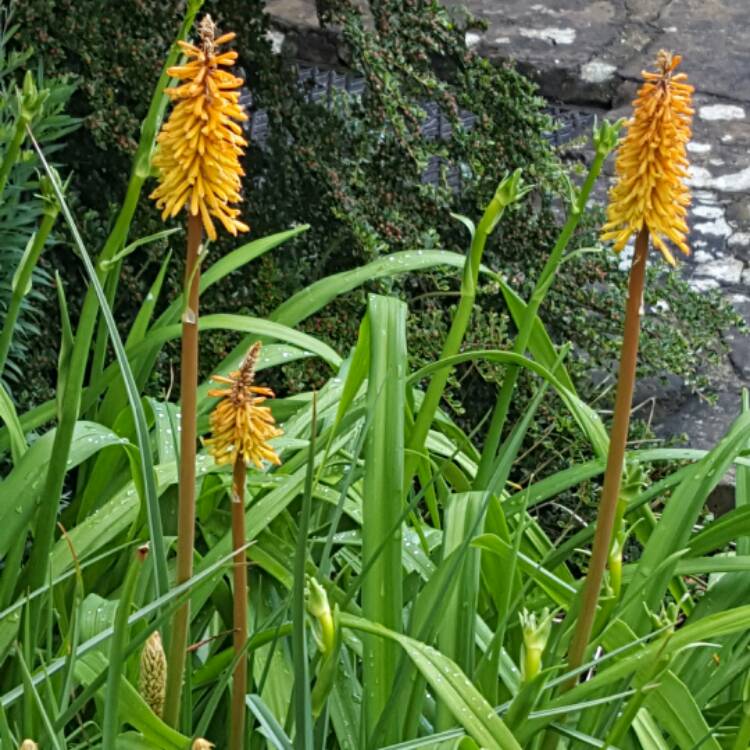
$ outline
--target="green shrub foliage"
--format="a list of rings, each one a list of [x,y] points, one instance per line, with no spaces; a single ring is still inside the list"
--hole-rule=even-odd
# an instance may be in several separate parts
[[[202,301],[204,308],[263,315],[294,291],[326,275],[397,250],[427,248],[462,249],[466,244],[466,227],[447,218],[451,212],[475,217],[504,173],[519,166],[536,186],[534,197],[508,215],[489,244],[486,259],[524,293],[537,275],[555,236],[556,216],[567,195],[566,165],[545,137],[554,127],[531,83],[509,67],[496,67],[466,48],[465,31],[475,20],[450,14],[437,3],[381,1],[365,13],[347,0],[329,0],[318,5],[329,55],[337,56],[341,70],[357,71],[367,83],[361,96],[335,95],[327,107],[311,99],[309,86],[297,84],[297,70],[284,55],[272,54],[263,2],[218,0],[203,5],[224,28],[238,30],[238,46],[255,110],[264,110],[268,119],[267,137],[249,147],[245,167],[254,180],[244,208],[254,236],[277,231],[296,221],[313,227],[281,254],[262,259],[253,274],[236,274]],[[17,8],[24,43],[35,47],[51,70],[79,75],[82,84],[72,104],[86,124],[66,151],[83,206],[97,209],[120,200],[128,161],[160,65],[180,17],[182,2],[122,3],[111,0],[81,0],[74,5],[66,0],[28,0]],[[586,374],[581,387],[596,390],[589,372],[610,372],[617,343],[626,278],[608,252],[570,261],[542,311],[556,339],[574,342],[573,369]],[[676,278],[666,281],[670,307],[646,322],[653,334],[643,346],[642,374],[674,373],[699,386],[698,365],[715,358],[722,346],[717,331],[735,319],[715,298],[698,297]],[[434,272],[371,285],[370,290],[401,294],[410,301],[410,353],[416,364],[432,360],[445,333],[458,288],[456,276]],[[467,345],[483,348],[503,347],[512,326],[497,288],[488,283],[479,296]],[[125,320],[140,302],[166,248],[157,242],[132,255],[124,267],[116,306]],[[456,411],[483,414],[493,399],[500,368],[460,369],[447,395]],[[308,323],[310,330],[339,346],[352,343],[365,293],[357,292]],[[451,125],[449,138],[427,139],[421,134],[426,102],[436,106]],[[283,387],[295,389],[322,377],[311,362],[287,365]],[[214,335],[202,345],[205,371],[235,343],[229,334]],[[132,236],[150,234],[161,226],[153,209],[145,200]],[[176,252],[169,279],[173,291],[179,289],[182,269]],[[426,184],[422,175],[439,159],[438,182]],[[93,238],[105,231],[98,219],[86,227]],[[580,237],[578,245],[595,243],[594,231]],[[650,285],[652,305],[660,298],[659,285]],[[469,112],[471,128],[460,123]]]

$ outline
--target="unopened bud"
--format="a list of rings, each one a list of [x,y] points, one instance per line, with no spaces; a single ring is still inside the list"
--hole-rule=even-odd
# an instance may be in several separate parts
[[[625,118],[622,118],[613,123],[610,122],[605,119],[600,122],[595,122],[593,133],[593,141],[598,155],[603,157],[608,155],[617,145],[620,131],[626,122]]]
[[[542,612],[539,619],[535,613],[530,613],[525,609],[518,615],[521,623],[523,640],[521,650],[521,658],[522,678],[523,682],[528,682],[538,675],[542,666],[542,657],[551,632],[552,616],[546,607]]]
[[[335,640],[335,627],[326,591],[315,578],[309,577],[307,581],[306,592],[307,609],[311,616],[315,618],[319,629],[313,631],[321,653],[329,653],[334,646]]]

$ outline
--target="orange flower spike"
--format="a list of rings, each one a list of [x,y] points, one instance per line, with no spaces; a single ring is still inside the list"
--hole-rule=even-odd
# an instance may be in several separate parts
[[[220,398],[210,417],[212,437],[204,442],[218,465],[233,464],[238,460],[253,464],[260,469],[264,460],[279,465],[280,459],[268,441],[284,433],[276,426],[270,408],[261,405],[269,398],[274,398],[272,389],[254,385],[255,370],[261,346],[257,341],[250,349],[239,370],[232,373],[228,376],[214,375],[211,380],[228,387],[211,389],[207,395]]]
[[[237,60],[236,51],[218,52],[219,47],[235,38],[234,32],[215,37],[215,26],[209,15],[205,16],[199,25],[200,45],[182,41],[178,42],[189,62],[167,69],[171,77],[184,83],[165,90],[175,106],[159,134],[153,162],[159,173],[160,183],[150,196],[162,211],[162,218],[174,217],[185,207],[194,216],[199,216],[208,237],[213,241],[217,237],[214,218],[232,235],[248,231],[248,226],[239,219],[240,211],[231,205],[241,202],[241,177],[245,174],[239,162],[246,143],[240,123],[248,119],[239,102],[239,90],[244,81],[223,68],[231,67]]]
[[[674,72],[682,58],[662,50],[657,57],[657,72],[643,71],[644,82],[634,103],[634,114],[627,126],[627,133],[620,146],[616,166],[618,181],[611,190],[606,222],[602,231],[602,241],[614,241],[614,251],[621,251],[633,235],[637,235],[645,224],[653,242],[670,265],[676,266],[668,241],[686,255],[690,252],[687,242],[687,208],[691,203],[690,191],[685,183],[689,166],[685,148],[691,136],[693,87],[686,83],[687,75]]]

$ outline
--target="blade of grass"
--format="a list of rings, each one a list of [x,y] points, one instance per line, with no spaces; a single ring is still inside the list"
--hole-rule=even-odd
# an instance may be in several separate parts
[[[270,745],[277,750],[293,750],[293,746],[289,739],[271,712],[265,704],[259,695],[254,694],[246,696],[246,704],[258,721],[265,737]]]
[[[128,398],[135,422],[139,448],[141,480],[145,497],[155,572],[155,584],[157,596],[167,592],[169,585],[166,563],[166,555],[147,422],[140,398],[112,312],[106,303],[104,291],[65,198],[58,177],[49,166],[39,145],[30,132],[30,137],[40,161],[47,173],[75,242],[104,317],[128,393]],[[34,565],[48,558],[57,512],[57,502],[52,502],[51,498],[59,498],[66,466],[58,467],[54,460],[61,457],[55,451],[60,433],[66,432],[66,462],[78,404],[78,393],[75,398],[74,409],[64,404],[64,416],[58,427],[45,489],[50,489],[50,483],[56,488],[44,496],[51,500],[45,504],[48,509],[40,513],[37,522],[37,539],[28,565],[31,587],[40,585],[40,573],[35,573]],[[78,383],[77,391],[81,391],[79,378],[73,376],[73,368],[80,368],[82,376],[86,358],[82,356],[82,362],[75,362],[80,333],[76,337],[66,392],[71,382]]]
[[[466,675],[474,674],[475,628],[480,578],[480,550],[473,548],[466,551],[454,581],[454,586],[444,605],[442,621],[438,633],[438,646],[442,654],[452,659]],[[482,522],[479,515],[484,509],[484,492],[473,492],[450,496],[444,515],[443,555],[447,556],[460,547],[465,537],[482,530]],[[437,707],[437,719],[435,725],[438,731],[449,728],[454,722],[450,707],[441,700]]]
[[[114,747],[120,726],[120,684],[124,663],[124,651],[128,635],[128,621],[134,593],[148,550],[147,545],[138,548],[130,565],[124,581],[114,621],[109,653],[109,673],[104,698],[102,729],[102,747]]]
[[[294,561],[294,582],[292,608],[293,631],[292,638],[293,661],[295,673],[294,686],[295,746],[299,750],[313,750],[313,726],[311,704],[309,665],[307,657],[305,591],[305,567],[307,555],[307,540],[311,511],[314,475],[317,420],[316,396],[314,393],[311,406],[312,416],[308,459]]]
[[[39,712],[51,746],[56,750],[64,750],[63,746],[61,745],[51,720],[45,708],[44,704],[33,680],[20,646],[17,646],[16,656],[23,675],[25,687],[31,694]]]
[[[362,586],[362,609],[365,617],[398,632],[402,630],[402,549],[400,528],[395,534],[390,530],[402,511],[404,408],[404,386],[406,361],[406,305],[397,299],[371,295],[368,302],[368,315],[370,322],[370,350],[367,392],[367,413],[373,417],[366,437],[362,513],[362,561],[365,566],[378,554]],[[363,643],[363,693],[361,731],[363,735],[363,749],[372,747],[370,738],[387,704],[393,686],[399,654],[397,644],[367,635]],[[397,723],[391,722],[391,732]]]
[[[4,383],[0,382],[0,419],[7,425],[10,437],[11,455],[14,466],[20,461],[28,446],[17,413],[16,408],[6,390]]]

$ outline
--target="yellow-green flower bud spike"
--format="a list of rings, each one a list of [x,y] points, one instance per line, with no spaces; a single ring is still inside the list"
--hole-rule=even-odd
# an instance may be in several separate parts
[[[139,693],[155,714],[161,718],[163,713],[166,689],[167,661],[159,631],[154,631],[145,643],[141,654],[139,682]]]
[[[19,746],[19,750],[38,750],[38,745],[33,740],[29,739],[25,739]]]
[[[522,630],[521,663],[522,681],[526,683],[534,679],[542,669],[542,659],[551,631],[552,615],[546,607],[537,618],[537,614],[524,609],[519,615]]]
[[[214,744],[203,738],[197,738],[193,743],[192,750],[212,750],[215,746]]]
[[[315,618],[317,626],[313,631],[319,650],[325,655],[333,649],[335,642],[335,628],[332,614],[326,591],[315,578],[308,577],[305,591],[307,608],[311,616]]]

